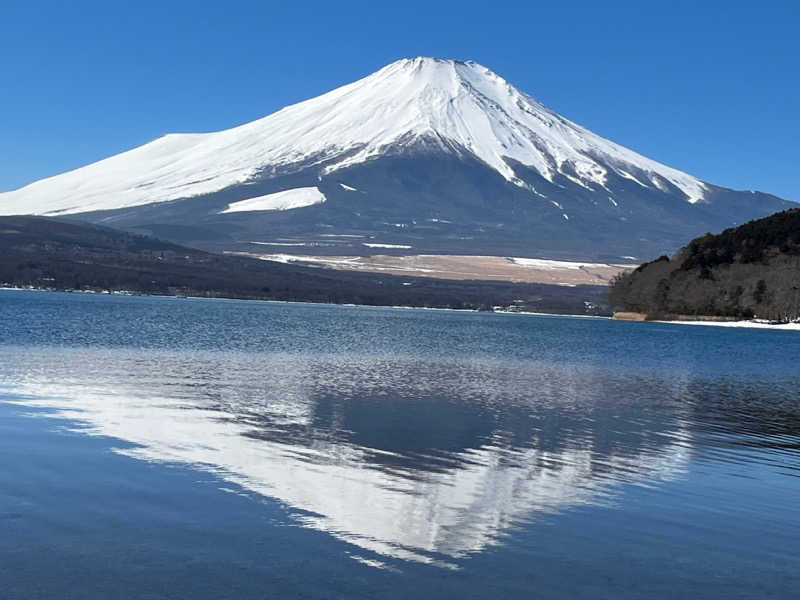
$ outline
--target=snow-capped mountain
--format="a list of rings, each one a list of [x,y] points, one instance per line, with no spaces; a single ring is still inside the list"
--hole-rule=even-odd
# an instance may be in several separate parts
[[[365,78],[245,125],[213,133],[167,135],[143,146],[87,166],[0,195],[0,214],[72,215],[208,246],[240,249],[253,242],[295,245],[296,251],[364,253],[370,242],[403,247],[409,253],[438,251],[539,256],[643,256],[677,248],[691,236],[761,216],[793,204],[762,194],[727,191],[643,156],[603,138],[555,113],[478,63],[427,58],[399,60]]]

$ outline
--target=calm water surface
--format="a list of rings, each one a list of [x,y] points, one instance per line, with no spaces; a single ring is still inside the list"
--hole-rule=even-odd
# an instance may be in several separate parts
[[[616,322],[607,320],[352,307],[0,291],[0,598],[216,598],[795,598],[800,586],[800,333]]]

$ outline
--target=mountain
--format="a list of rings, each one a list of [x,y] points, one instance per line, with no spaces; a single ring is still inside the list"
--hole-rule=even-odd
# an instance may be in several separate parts
[[[727,230],[717,235],[708,234],[692,241],[672,259],[663,256],[619,277],[615,282],[610,297],[611,303],[628,311],[646,315],[650,318],[673,318],[680,316],[747,318],[757,317],[779,321],[788,321],[800,318],[800,209],[786,211]]]
[[[36,182],[0,196],[0,213],[72,216],[117,227],[140,230],[207,249],[253,251],[255,241],[265,253],[290,246],[299,254],[372,254],[376,243],[403,254],[444,253],[592,259],[636,258],[675,250],[687,239],[794,206],[769,194],[729,191],[659,163],[601,137],[550,110],[485,67],[475,63],[421,57],[397,61],[360,80],[239,127],[212,133],[167,135],[145,145],[76,170]]]
[[[99,226],[42,217],[13,216],[0,218],[0,287],[9,286],[67,290],[124,291],[164,295],[186,295],[216,297],[454,308],[477,308],[500,305],[535,311],[580,314],[597,311],[604,303],[608,288],[601,285],[581,285],[569,287],[543,284],[518,284],[494,281],[458,281],[334,271],[288,265],[238,256],[213,254],[153,238]]]

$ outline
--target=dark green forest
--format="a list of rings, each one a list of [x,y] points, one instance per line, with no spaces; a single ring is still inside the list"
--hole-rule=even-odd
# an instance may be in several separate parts
[[[614,281],[609,297],[609,305],[628,311],[644,313],[650,318],[668,318],[680,315],[750,318],[756,317],[776,321],[790,321],[800,317],[800,209],[792,209],[728,229],[717,235],[708,234],[693,240],[672,258],[662,256],[631,271],[622,274]]]
[[[124,291],[147,294],[382,305],[474,309],[513,305],[523,310],[584,315],[590,302],[589,313],[605,309],[606,286],[580,286],[574,287],[489,281],[460,281],[391,276],[285,265],[241,256],[214,254],[139,235],[83,223],[38,217],[0,217],[0,285],[61,290]]]

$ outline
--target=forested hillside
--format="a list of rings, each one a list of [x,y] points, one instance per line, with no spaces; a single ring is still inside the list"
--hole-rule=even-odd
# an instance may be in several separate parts
[[[691,315],[748,318],[757,317],[781,322],[800,318],[800,209],[792,209],[727,230],[717,235],[708,234],[692,241],[672,258],[664,256],[619,276],[613,284],[609,299],[611,305],[628,311],[647,314],[649,318],[669,318],[678,315]]]
[[[522,310],[582,314],[599,310],[604,306],[607,288],[603,286],[564,286],[483,281],[458,281],[381,275],[292,266],[238,256],[213,254],[148,237],[88,224],[37,217],[0,217],[0,285],[64,290],[121,291],[167,295],[184,295],[235,298],[458,308],[478,308],[513,305]]]

